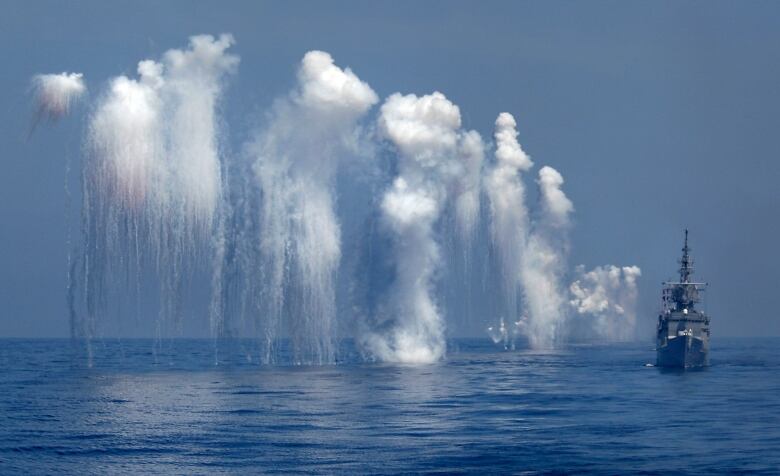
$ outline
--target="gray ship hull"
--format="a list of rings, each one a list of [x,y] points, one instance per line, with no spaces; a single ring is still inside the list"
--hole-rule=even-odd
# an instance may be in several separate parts
[[[656,343],[657,353],[657,366],[687,369],[708,366],[708,360],[710,329],[710,317],[695,306],[701,301],[700,293],[706,289],[707,283],[691,281],[693,270],[693,262],[688,244],[688,232],[686,228],[684,246],[682,250],[683,254],[680,260],[680,279],[676,282],[664,282],[662,290],[662,307],[658,320]]]
[[[657,350],[657,366],[661,367],[684,368],[692,368],[703,367],[709,365],[708,352],[708,344],[701,338],[689,335],[687,336],[680,336],[668,339],[665,345],[659,346]]]

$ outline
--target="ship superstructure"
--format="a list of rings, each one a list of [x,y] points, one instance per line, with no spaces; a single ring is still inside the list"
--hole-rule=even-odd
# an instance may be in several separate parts
[[[664,282],[662,292],[662,308],[658,319],[657,336],[657,365],[663,367],[694,368],[709,365],[709,356],[710,318],[702,310],[696,309],[696,305],[701,302],[701,297],[706,288],[707,283],[693,281],[693,259],[690,254],[691,249],[688,245],[688,231],[686,228],[682,258],[680,259],[679,282]]]

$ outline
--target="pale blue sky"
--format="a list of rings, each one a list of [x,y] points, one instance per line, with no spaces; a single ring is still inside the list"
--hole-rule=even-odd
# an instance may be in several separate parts
[[[186,45],[188,35],[229,32],[236,37],[235,52],[241,56],[240,72],[231,79],[223,109],[230,131],[230,146],[239,148],[256,116],[276,97],[291,88],[296,63],[310,48],[329,51],[340,66],[349,66],[383,97],[397,91],[423,94],[439,89],[461,108],[465,125],[490,138],[496,114],[507,110],[517,117],[522,145],[538,165],[552,165],[566,177],[565,190],[577,208],[570,264],[638,264],[641,269],[639,318],[652,323],[657,309],[660,282],[674,273],[684,226],[689,226],[700,277],[712,283],[708,308],[713,317],[713,335],[780,335],[775,303],[780,240],[777,139],[780,100],[780,2],[286,2],[77,2],[5,1],[0,6],[0,210],[0,336],[68,336],[65,307],[66,197],[63,181],[67,156],[78,170],[81,135],[90,100],[57,126],[41,128],[26,142],[30,118],[29,79],[38,72],[83,71],[93,98],[113,75],[133,73],[137,62]],[[78,193],[70,210],[77,217]]]

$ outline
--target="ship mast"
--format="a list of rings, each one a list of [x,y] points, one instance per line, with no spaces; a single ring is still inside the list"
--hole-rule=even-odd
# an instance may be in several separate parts
[[[690,249],[688,245],[688,230],[686,227],[685,232],[684,246],[682,249],[683,255],[680,261],[680,283],[688,283],[693,272],[693,259],[690,255]]]
[[[695,303],[700,301],[699,291],[702,290],[706,283],[699,283],[691,281],[694,270],[694,261],[690,254],[691,249],[688,244],[688,230],[686,227],[684,245],[682,249],[682,257],[679,261],[680,267],[679,271],[680,275],[680,280],[676,283],[671,282],[665,283],[667,287],[664,297],[665,302],[674,304],[673,309],[687,312],[693,311]]]

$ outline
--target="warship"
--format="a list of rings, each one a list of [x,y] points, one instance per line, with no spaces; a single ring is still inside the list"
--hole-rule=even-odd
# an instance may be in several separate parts
[[[701,300],[702,293],[706,290],[707,283],[693,281],[693,261],[688,244],[688,231],[686,228],[679,273],[679,282],[664,282],[662,290],[662,308],[658,320],[656,350],[657,348],[657,360],[656,365],[660,367],[691,368],[703,367],[709,364],[710,319],[708,315],[695,307]]]

